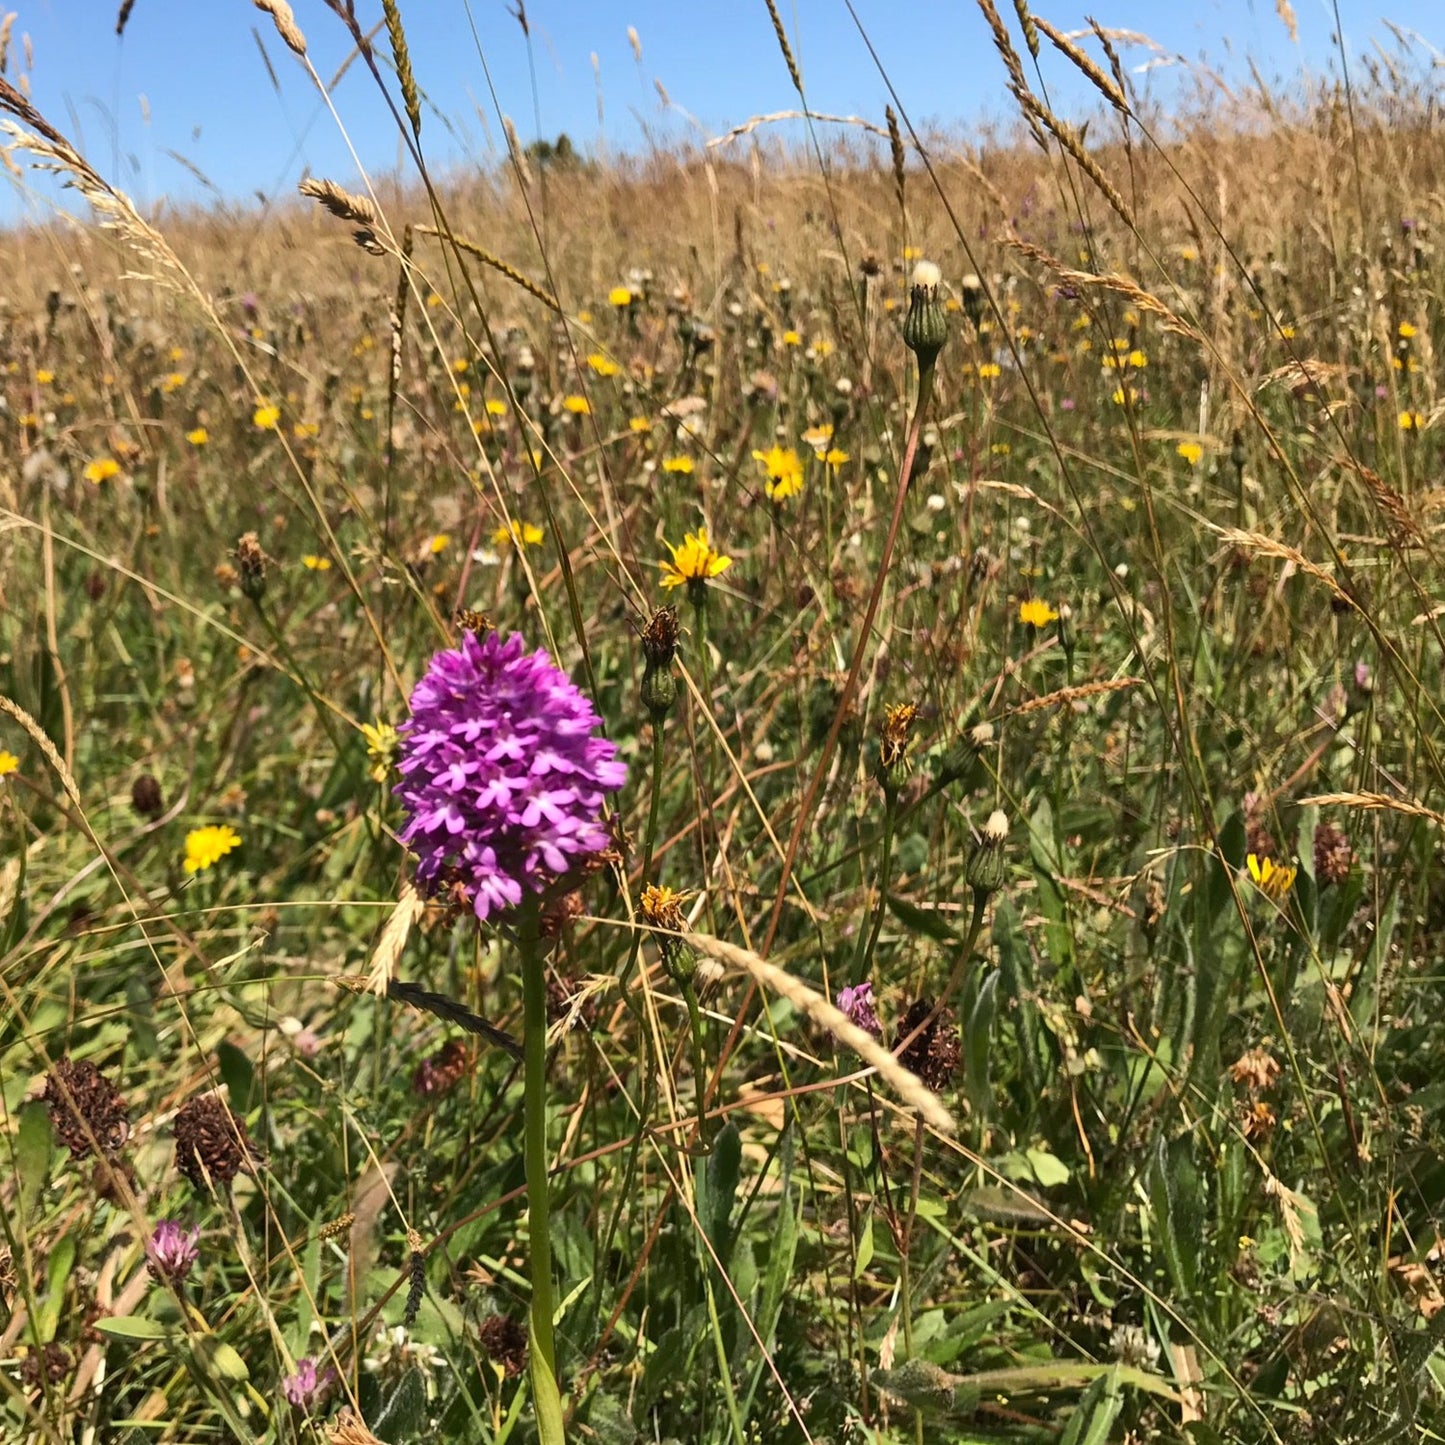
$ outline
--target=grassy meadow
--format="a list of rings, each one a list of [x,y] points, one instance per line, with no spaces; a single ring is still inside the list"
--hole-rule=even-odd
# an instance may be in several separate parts
[[[432,173],[400,15],[390,3],[368,64],[418,165],[404,182],[332,177],[275,209],[140,214],[7,79],[0,86],[13,163],[58,168],[90,212],[0,236],[0,1439],[6,1442],[1029,1442],[1424,1442],[1445,1434],[1445,1114],[1441,470],[1445,145],[1427,61],[1404,48],[1339,84],[1221,91],[1166,117],[1138,104],[1106,30],[1067,41],[1019,7],[994,31],[1019,124],[990,137],[914,134],[906,113],[808,125],[794,148],[762,121],[716,143],[605,162],[515,147],[489,177]],[[398,785],[412,691],[435,654],[520,634],[589,699],[626,769],[586,858],[483,921],[465,869],[419,891]],[[1099,99],[1086,130],[1049,109],[1048,76],[1083,68]],[[284,5],[260,17],[275,64],[310,64]],[[780,107],[805,108],[780,23]],[[356,25],[340,0],[308,24]]]

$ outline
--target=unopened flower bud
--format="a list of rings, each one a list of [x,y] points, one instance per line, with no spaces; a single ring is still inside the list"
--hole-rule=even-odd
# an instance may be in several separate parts
[[[885,717],[879,729],[879,754],[876,776],[887,796],[894,797],[911,770],[911,763],[908,756],[913,730],[918,714],[918,707],[911,703],[886,706]]]
[[[962,307],[971,324],[977,329],[983,318],[986,300],[982,282],[976,274],[970,273],[962,278],[960,285]]]
[[[676,607],[666,606],[655,611],[643,631],[641,638],[645,664],[640,692],[643,704],[655,723],[660,723],[674,705],[678,686],[671,670],[680,631]]]
[[[966,881],[977,896],[985,897],[1002,888],[1006,874],[1006,863],[1004,852],[1009,826],[1007,816],[1000,810],[995,810],[986,821],[980,838],[971,851],[966,865]]]
[[[254,602],[259,602],[266,590],[266,574],[268,558],[255,532],[247,532],[239,538],[234,553],[238,569],[241,590],[245,596]]]
[[[979,769],[979,761],[982,755],[995,741],[995,729],[991,722],[982,720],[969,729],[942,757],[936,771],[936,785],[940,787],[964,780],[970,787]]]
[[[926,261],[918,263],[914,270],[909,309],[903,326],[903,338],[907,346],[916,353],[921,370],[931,367],[947,338],[947,321],[938,293],[941,274],[937,265]]]

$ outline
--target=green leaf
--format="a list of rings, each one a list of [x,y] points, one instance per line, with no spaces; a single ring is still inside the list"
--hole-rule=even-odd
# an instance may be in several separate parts
[[[870,1265],[875,1252],[874,1237],[874,1217],[871,1207],[864,1217],[853,1272],[853,1279],[861,1279]]]
[[[198,1366],[213,1386],[223,1393],[249,1379],[249,1371],[244,1360],[236,1349],[215,1335],[200,1335],[193,1340],[193,1352]]]
[[[94,1321],[94,1328],[107,1337],[122,1341],[145,1342],[175,1338],[181,1331],[178,1326],[169,1326],[158,1321],[139,1316],[101,1317]]]
[[[1113,1425],[1124,1405],[1117,1368],[1096,1379],[1085,1392],[1059,1441],[1059,1445],[1109,1445]]]
[[[730,1120],[717,1135],[699,1178],[699,1211],[705,1232],[719,1259],[725,1264],[728,1258],[730,1242],[728,1228],[740,1177],[741,1155],[741,1137],[737,1126]]]
[[[65,1296],[65,1289],[76,1258],[76,1236],[68,1232],[61,1235],[52,1248],[47,1261],[47,1290],[39,1311],[35,1326],[40,1344],[49,1344],[54,1338]]]
[[[24,1105],[19,1112],[19,1124],[14,1149],[15,1168],[19,1181],[18,1217],[24,1219],[29,1215],[46,1184],[53,1152],[53,1143],[48,1110],[45,1104],[37,1100]]]
[[[222,1041],[217,1047],[217,1062],[220,1075],[228,1089],[230,1106],[239,1117],[247,1114],[253,1106],[255,1071],[250,1059],[241,1049],[228,1041]]]
[[[945,915],[934,909],[925,909],[895,894],[889,894],[886,899],[889,910],[912,932],[940,943],[956,945],[962,941],[949,924]]]
[[[425,1379],[420,1369],[413,1367],[404,1374],[394,1390],[384,1403],[371,1426],[374,1433],[388,1445],[402,1445],[406,1442],[421,1439],[428,1431],[428,1417]]]
[[[969,1013],[964,1033],[964,1050],[967,1094],[976,1114],[985,1119],[992,1113],[991,1056],[992,1031],[1001,980],[1001,971],[995,968],[983,979]]]

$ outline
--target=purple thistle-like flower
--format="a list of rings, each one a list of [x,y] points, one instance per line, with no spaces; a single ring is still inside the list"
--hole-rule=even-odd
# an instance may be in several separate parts
[[[306,1407],[313,1403],[316,1397],[333,1376],[334,1372],[329,1369],[323,1373],[319,1372],[314,1359],[307,1357],[298,1360],[296,1372],[283,1378],[282,1391],[287,1401],[293,1406]]]
[[[152,1274],[166,1279],[177,1284],[187,1276],[198,1257],[199,1225],[187,1230],[173,1220],[160,1220],[157,1225],[147,1246],[147,1263]]]
[[[836,1006],[856,1026],[876,1039],[881,1039],[882,1029],[876,1011],[871,982],[864,982],[858,985],[840,990],[835,999]]]
[[[418,855],[417,881],[431,893],[458,879],[468,891],[479,920],[515,905],[608,844],[610,836],[597,817],[606,793],[622,787],[627,771],[612,742],[594,734],[601,722],[589,701],[541,648],[527,655],[521,637],[466,634],[459,649],[438,652],[410,696],[411,718],[401,726],[397,793],[409,818],[400,839]]]

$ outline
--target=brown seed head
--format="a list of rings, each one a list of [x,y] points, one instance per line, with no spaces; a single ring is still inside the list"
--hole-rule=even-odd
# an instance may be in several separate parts
[[[330,1445],[383,1445],[367,1427],[364,1422],[348,1408],[343,1408],[337,1418],[327,1428],[327,1438]]]
[[[147,773],[137,777],[133,784],[131,797],[133,809],[141,816],[154,818],[164,810],[164,801],[160,784],[154,776]]]
[[[918,712],[918,707],[910,702],[886,706],[885,717],[880,727],[880,766],[889,771],[906,765],[906,758]]]
[[[479,1328],[480,1341],[490,1360],[502,1368],[506,1378],[511,1379],[521,1375],[527,1364],[527,1333],[521,1325],[509,1316],[494,1313],[483,1320]]]
[[[67,1058],[59,1061],[48,1077],[43,1097],[48,1107],[54,1132],[74,1158],[86,1157],[98,1146],[102,1154],[111,1155],[121,1149],[130,1136],[125,1101],[119,1091],[88,1061],[74,1062]]]
[[[1260,1092],[1271,1088],[1281,1073],[1281,1065],[1266,1049],[1257,1047],[1249,1050],[1231,1065],[1229,1071],[1235,1085],[1243,1085],[1252,1092]]]
[[[642,632],[642,643],[645,660],[649,668],[670,667],[674,659],[680,631],[678,611],[675,606],[668,605],[655,610]]]
[[[948,1086],[958,1066],[961,1055],[960,1035],[952,1010],[944,1008],[899,1052],[899,1062],[915,1074],[933,1093],[942,1093]],[[895,1048],[916,1033],[934,1011],[935,1001],[926,995],[911,1005],[899,1026],[895,1039]]]
[[[250,1167],[251,1161],[244,1123],[236,1118],[222,1101],[214,1095],[205,1095],[190,1101],[179,1110],[174,1123],[177,1167],[197,1189],[205,1188],[207,1177],[216,1185],[228,1185],[241,1169]]]
[[[264,595],[268,558],[255,532],[247,532],[240,537],[233,553],[237,564],[241,589],[248,598],[258,600]]]
[[[1318,825],[1314,833],[1313,850],[1315,874],[1321,886],[1342,884],[1348,877],[1353,863],[1353,849],[1346,835],[1336,825],[1326,822]]]
[[[689,899],[689,894],[676,891],[669,887],[649,884],[644,888],[639,905],[639,912],[644,922],[652,927],[675,933],[686,932],[687,924],[682,905]]]

